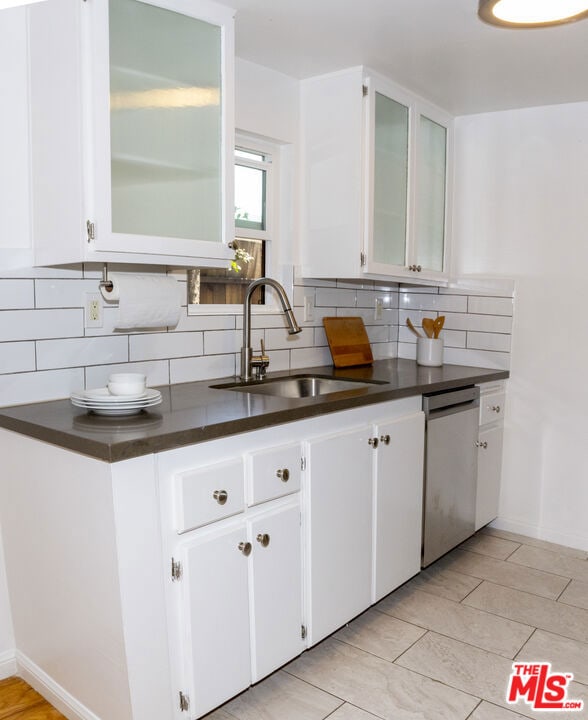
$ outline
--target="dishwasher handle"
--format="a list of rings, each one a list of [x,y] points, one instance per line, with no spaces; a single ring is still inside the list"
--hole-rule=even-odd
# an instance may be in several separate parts
[[[427,418],[439,417],[479,407],[479,387],[474,386],[454,390],[423,395],[423,409]]]

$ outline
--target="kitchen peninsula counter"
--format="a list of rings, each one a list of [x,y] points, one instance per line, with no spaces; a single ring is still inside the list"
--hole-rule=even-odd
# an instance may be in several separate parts
[[[99,416],[72,405],[69,399],[0,408],[0,427],[106,462],[116,462],[132,458],[348,409],[462,386],[508,379],[509,371],[446,364],[440,367],[422,367],[412,360],[395,358],[375,361],[372,366],[335,369],[331,366],[307,368],[269,374],[267,380],[312,374],[324,377],[374,381],[381,383],[316,397],[293,399],[211,387],[239,381],[235,377],[159,387],[163,400],[161,404],[132,416]]]

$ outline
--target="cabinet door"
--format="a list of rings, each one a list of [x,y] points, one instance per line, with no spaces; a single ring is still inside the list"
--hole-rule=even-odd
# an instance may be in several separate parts
[[[480,431],[478,453],[478,474],[476,508],[476,518],[475,527],[476,531],[496,518],[498,514],[502,459],[503,425],[496,425]]]
[[[388,272],[394,266],[404,268],[406,264],[409,226],[410,138],[410,111],[408,98],[392,97],[387,88],[371,77],[366,81],[368,89],[366,174],[367,184],[367,215],[366,219],[368,244],[368,272]]]
[[[231,227],[232,199],[232,172],[233,145],[230,116],[232,14],[219,6],[176,0],[141,2],[134,0],[111,0],[99,3],[91,11],[91,40],[93,44],[93,132],[94,206],[91,217],[95,220],[94,249],[100,251],[154,253],[191,256],[227,257],[225,232]]]
[[[372,602],[376,602],[420,571],[421,562],[424,441],[424,413],[420,413],[379,424],[374,429],[374,436],[379,439],[376,460],[374,510],[374,544]]]
[[[354,430],[335,434],[310,441],[307,448],[309,477],[308,512],[306,543],[309,550],[308,562],[309,580],[308,596],[309,642],[313,645],[370,606],[372,523],[372,448],[368,443],[371,427],[365,426]]]
[[[224,531],[207,534],[186,546],[182,556],[183,577],[179,585],[182,593],[181,610],[181,644],[184,649],[185,679],[189,686],[190,717],[199,717],[249,686],[251,677],[250,656],[248,577],[248,558],[239,548],[240,543],[247,541],[245,523]]]
[[[251,567],[252,574],[251,593],[252,679],[255,683],[300,653],[304,648],[301,636],[302,615],[301,552],[301,519],[299,502],[287,507],[265,513],[250,523],[250,536],[253,547]]]
[[[417,277],[433,279],[440,278],[444,275],[447,264],[447,239],[449,228],[449,218],[448,207],[450,195],[448,158],[451,136],[451,119],[435,109],[418,104],[416,108],[415,135],[416,159],[414,190],[414,219],[412,235],[410,241],[409,266]]]

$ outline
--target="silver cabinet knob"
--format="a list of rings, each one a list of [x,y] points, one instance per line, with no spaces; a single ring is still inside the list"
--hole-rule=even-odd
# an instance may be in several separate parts
[[[484,449],[487,449],[488,445],[488,442],[486,441],[480,442],[482,441],[477,441],[475,444],[476,447]]]
[[[380,442],[381,442],[386,445],[389,445],[391,439],[389,434],[385,434],[387,435],[381,435],[380,438]]]
[[[416,267],[416,271],[419,272],[421,272],[422,268],[421,265],[417,265]]]
[[[491,406],[491,410],[497,413],[500,413],[501,409],[502,408],[498,405]]]
[[[240,542],[238,546],[238,548],[242,553],[243,555],[247,557],[250,555],[252,550],[252,546],[250,542]]]
[[[369,438],[368,441],[369,445],[373,447],[373,449],[376,449],[378,447],[379,441],[377,437],[375,438]]]
[[[269,534],[265,533],[259,533],[256,538],[256,540],[260,543],[263,548],[268,547],[268,546],[270,542],[270,538]]]
[[[284,468],[282,469],[278,469],[276,473],[277,477],[281,479],[283,482],[287,482],[289,480],[290,476],[289,470],[288,468]]]
[[[224,490],[215,490],[213,493],[213,498],[217,501],[219,505],[224,505],[227,501],[228,497],[228,493]]]

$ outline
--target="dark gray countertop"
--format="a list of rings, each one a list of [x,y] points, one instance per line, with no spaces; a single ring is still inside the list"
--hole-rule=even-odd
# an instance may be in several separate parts
[[[163,398],[162,404],[131,417],[109,417],[94,415],[71,405],[70,399],[0,408],[0,427],[104,461],[114,462],[284,423],[375,403],[473,384],[509,378],[508,371],[453,365],[432,368],[418,366],[415,361],[396,358],[376,361],[372,366],[336,369],[331,366],[309,368],[268,374],[268,378],[294,376],[310,373],[328,377],[345,377],[386,382],[365,388],[345,391],[317,398],[289,399],[256,394],[214,389],[210,387],[235,380],[230,378],[160,387]]]

